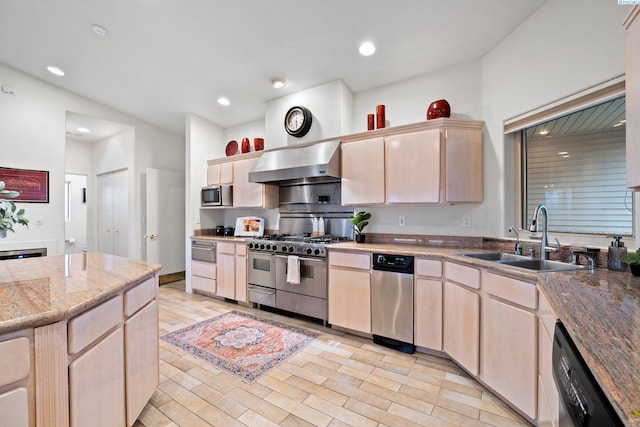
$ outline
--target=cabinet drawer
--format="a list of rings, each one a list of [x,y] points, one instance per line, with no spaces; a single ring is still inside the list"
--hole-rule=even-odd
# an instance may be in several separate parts
[[[231,255],[235,254],[236,245],[234,243],[222,242],[218,242],[217,245],[217,253],[227,254],[231,254]]]
[[[30,344],[28,338],[24,337],[20,337],[6,341],[0,343],[0,360],[2,360],[2,364],[0,364],[0,387],[20,380],[28,376],[30,369]]]
[[[447,280],[451,281],[476,289],[480,289],[480,271],[475,268],[449,262],[445,262],[445,275]]]
[[[155,298],[156,293],[155,278],[150,278],[124,294],[124,313],[125,317],[129,317]]]
[[[371,270],[371,255],[369,254],[354,253],[340,252],[329,252],[329,266],[343,267],[366,270]]]
[[[193,276],[198,276],[211,279],[216,279],[217,268],[216,264],[207,262],[192,260],[191,263],[191,272]]]
[[[484,288],[488,293],[504,300],[509,301],[527,308],[536,309],[538,305],[538,293],[536,285],[511,278],[484,271],[482,281]]]
[[[77,353],[108,331],[115,326],[122,320],[123,300],[123,296],[119,295],[118,296],[79,316],[69,321],[68,328],[68,350],[69,354],[73,354]]]
[[[202,277],[198,276],[192,276],[192,290],[199,290],[211,293],[216,293],[216,280]]]
[[[442,275],[442,263],[440,260],[422,259],[415,259],[415,274],[421,276],[435,277],[440,278]]]
[[[247,248],[245,244],[236,244],[236,255],[239,256],[246,256],[247,254]]]

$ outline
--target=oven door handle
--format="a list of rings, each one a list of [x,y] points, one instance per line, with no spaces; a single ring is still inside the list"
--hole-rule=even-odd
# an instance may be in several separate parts
[[[313,258],[299,257],[299,260],[302,261],[321,262],[325,262],[326,259],[324,258]],[[286,255],[275,255],[276,258],[282,258],[286,259],[289,257]]]
[[[266,295],[270,295],[275,294],[275,289],[268,288],[266,289],[271,289],[268,291],[262,290],[266,288],[258,286],[256,286],[248,285],[248,290],[258,293]]]

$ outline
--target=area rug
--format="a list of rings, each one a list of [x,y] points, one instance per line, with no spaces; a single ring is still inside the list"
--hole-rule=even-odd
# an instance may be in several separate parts
[[[191,355],[214,365],[218,368],[243,380],[248,383],[253,383],[318,337],[318,333],[272,320],[264,319],[234,310],[216,317],[165,335],[160,338],[167,343]]]

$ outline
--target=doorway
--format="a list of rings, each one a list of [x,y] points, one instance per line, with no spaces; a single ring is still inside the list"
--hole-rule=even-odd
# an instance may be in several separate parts
[[[87,248],[87,176],[76,174],[65,174],[65,254],[80,253]]]

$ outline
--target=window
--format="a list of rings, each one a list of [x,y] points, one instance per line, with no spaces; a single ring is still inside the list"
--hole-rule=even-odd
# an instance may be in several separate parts
[[[523,204],[526,224],[530,224],[535,206],[545,204],[550,212],[548,231],[573,233],[607,235],[633,235],[633,196],[626,186],[625,152],[625,97],[623,96],[545,122],[532,125],[522,130],[525,193]]]

